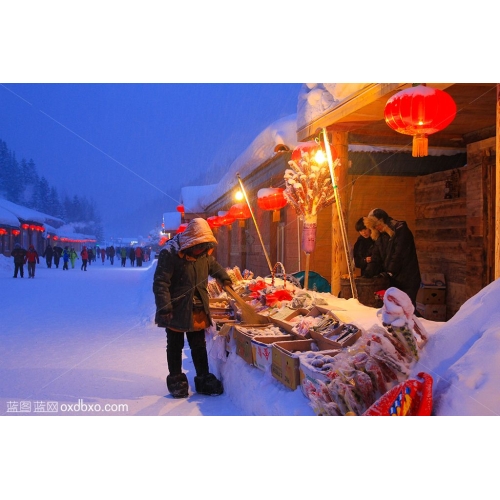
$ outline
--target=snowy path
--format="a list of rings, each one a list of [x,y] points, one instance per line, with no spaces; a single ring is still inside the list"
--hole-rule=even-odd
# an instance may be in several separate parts
[[[193,415],[218,416],[243,414],[231,401],[227,395],[211,398],[193,394],[186,400],[175,400],[169,396],[164,382],[167,372],[165,350],[165,330],[156,327],[152,321],[154,310],[154,298],[151,290],[154,268],[153,261],[141,268],[121,267],[119,263],[102,265],[99,261],[92,264],[86,272],[81,271],[77,260],[75,270],[47,269],[42,258],[36,270],[36,279],[28,279],[26,269],[24,279],[13,279],[11,270],[4,266],[1,270],[0,303],[4,326],[0,334],[0,415],[175,415],[182,416]],[[194,369],[189,356],[184,362],[184,369],[193,388]]]

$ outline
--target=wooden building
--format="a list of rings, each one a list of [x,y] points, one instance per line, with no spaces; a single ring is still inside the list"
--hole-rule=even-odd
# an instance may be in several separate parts
[[[273,222],[272,214],[257,208],[256,198],[259,188],[284,187],[283,176],[296,143],[317,139],[319,132],[325,130],[340,159],[340,165],[335,172],[350,248],[356,240],[355,222],[374,208],[382,208],[394,218],[406,221],[414,234],[421,273],[443,273],[447,282],[446,319],[451,318],[464,302],[500,275],[499,185],[497,148],[498,98],[497,84],[465,83],[428,85],[447,92],[454,99],[457,109],[455,119],[442,131],[429,135],[429,156],[413,157],[411,153],[411,137],[394,131],[385,123],[384,110],[388,99],[397,92],[413,85],[406,83],[373,84],[353,86],[356,90],[321,115],[297,126],[296,140],[275,148],[275,154],[241,176],[259,231],[251,218],[214,229],[218,242],[217,258],[224,266],[246,268],[261,276],[268,276],[277,262],[282,263],[288,274],[303,270],[305,257],[300,244],[302,222],[290,206],[281,209],[280,222]],[[330,281],[333,295],[340,292],[341,276],[348,272],[338,214],[335,204],[319,212],[316,247],[310,258],[310,269]],[[234,194],[237,187],[235,170],[232,182],[224,181],[226,188],[204,205],[205,212],[194,215],[206,217],[228,210],[235,203]],[[191,217],[186,208],[186,219]]]

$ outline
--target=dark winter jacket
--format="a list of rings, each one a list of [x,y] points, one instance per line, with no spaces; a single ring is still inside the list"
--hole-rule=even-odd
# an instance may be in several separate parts
[[[195,295],[201,300],[203,308],[208,317],[209,323],[212,324],[209,307],[209,297],[207,289],[209,275],[215,278],[222,284],[231,284],[231,279],[225,270],[215,259],[211,254],[204,253],[196,259],[191,260],[184,250],[201,243],[217,243],[206,220],[197,218],[192,220],[185,231],[176,235],[168,241],[165,248],[160,252],[154,277],[153,290],[155,295],[156,309],[155,321],[158,327],[169,327],[175,330],[187,332],[193,330],[193,306]],[[166,316],[172,312],[171,320]]]
[[[47,260],[51,260],[53,256],[53,248],[49,245],[48,245],[43,254],[43,258],[44,256]]]
[[[57,263],[58,262],[62,254],[63,250],[61,247],[57,246],[56,245],[53,249],[53,253],[54,259]]]
[[[20,247],[16,247],[12,250],[11,255],[14,259],[14,263],[17,264],[24,264],[27,251],[23,248],[19,246]]]
[[[136,256],[135,254],[135,250],[132,246],[129,251],[129,259],[132,261],[134,261]]]
[[[417,292],[420,286],[421,278],[416,250],[413,235],[405,221],[399,221],[392,218],[387,225],[387,231],[381,232],[375,242],[372,253],[372,262],[368,264],[365,275],[368,277],[374,276],[380,272],[385,272],[391,274],[390,278],[391,286],[398,288],[407,294],[415,305],[416,297]]]
[[[360,235],[354,245],[353,250],[354,261],[356,267],[361,269],[361,274],[363,277],[367,266],[366,258],[371,256],[374,242],[370,237],[366,238]]]

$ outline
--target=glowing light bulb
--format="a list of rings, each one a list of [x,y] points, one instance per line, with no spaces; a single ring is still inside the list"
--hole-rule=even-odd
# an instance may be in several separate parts
[[[321,164],[325,162],[326,160],[326,156],[323,150],[321,149],[320,149],[315,153],[314,157],[317,164]]]

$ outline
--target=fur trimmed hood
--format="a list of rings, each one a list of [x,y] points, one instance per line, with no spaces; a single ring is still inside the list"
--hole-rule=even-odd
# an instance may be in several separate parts
[[[364,223],[366,228],[370,229],[371,233],[371,237],[373,240],[377,240],[381,232],[387,233],[391,238],[395,233],[394,229],[390,225],[393,219],[389,219],[389,225],[382,217],[380,219],[371,214],[363,218]],[[380,224],[379,229],[375,228]]]
[[[217,241],[207,221],[202,218],[194,218],[189,223],[184,232],[180,233],[179,239],[180,249],[182,251],[201,243],[212,243],[217,244]]]

